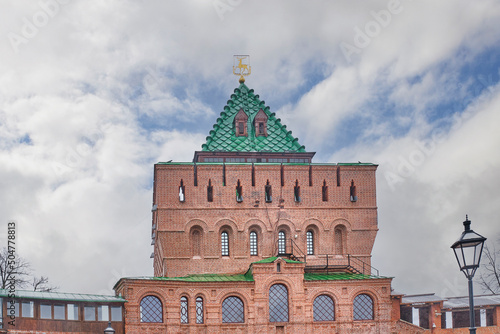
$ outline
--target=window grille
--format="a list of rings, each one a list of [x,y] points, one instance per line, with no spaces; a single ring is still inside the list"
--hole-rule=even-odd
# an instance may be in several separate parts
[[[221,235],[221,255],[224,256],[229,256],[229,248],[228,233],[226,232],[222,232]]]
[[[253,232],[250,232],[250,255],[256,256],[257,254],[258,256],[258,239],[257,234],[255,231],[251,231]]]
[[[264,134],[264,123],[260,123],[262,122],[258,123],[258,127],[259,131],[258,133],[260,134]]]
[[[286,254],[286,235],[284,231],[280,231],[278,235],[278,254]]]
[[[244,135],[244,123],[242,122],[238,122],[238,129],[239,133],[237,134],[241,135]]]
[[[286,287],[282,284],[276,284],[270,287],[269,294],[269,308],[270,322],[288,322],[289,315],[288,312],[288,292]]]
[[[141,300],[140,307],[140,314],[141,322],[159,323],[163,322],[163,314],[161,301],[157,297],[153,296],[146,296]]]
[[[197,297],[196,300],[196,323],[199,324],[203,324],[204,322],[204,317],[203,302],[203,298],[201,297]]]
[[[314,321],[334,321],[334,301],[330,296],[326,295],[321,295],[316,297],[313,304],[313,313]]]
[[[314,236],[312,231],[307,231],[306,235],[307,237],[307,255],[313,255],[314,253]]]
[[[243,303],[241,299],[235,296],[230,296],[225,299],[222,304],[222,323],[244,323],[244,307]]]
[[[371,297],[366,294],[361,294],[356,296],[353,303],[353,312],[354,320],[370,320],[374,319],[373,308],[373,301]]]
[[[180,319],[182,324],[188,324],[189,322],[188,304],[188,300],[187,297],[183,296],[180,300]]]

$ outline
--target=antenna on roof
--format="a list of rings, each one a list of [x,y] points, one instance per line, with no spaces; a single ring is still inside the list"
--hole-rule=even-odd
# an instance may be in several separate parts
[[[239,81],[240,83],[244,83],[245,81],[244,75],[245,76],[251,75],[250,56],[248,55],[234,55],[233,58],[233,74],[238,75],[240,76]]]

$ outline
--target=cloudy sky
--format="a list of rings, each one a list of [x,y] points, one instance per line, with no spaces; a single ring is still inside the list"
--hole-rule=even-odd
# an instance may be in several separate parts
[[[314,162],[372,162],[380,165],[377,173],[378,181],[379,231],[373,253],[373,264],[383,275],[395,277],[392,288],[405,293],[433,292],[445,296],[466,294],[466,279],[459,271],[450,246],[463,230],[462,222],[468,213],[474,229],[488,238],[490,245],[500,242],[500,217],[500,83],[500,4],[497,0],[305,1],[208,0],[188,1],[98,1],[56,0],[25,1],[1,0],[0,26],[0,245],[6,241],[8,221],[17,222],[17,252],[30,261],[37,275],[45,275],[64,292],[111,293],[113,284],[122,276],[152,275],[150,236],[153,164],[159,161],[191,161],[238,82],[232,72],[233,54],[251,54],[252,75],[246,81],[309,150],[317,152]]]

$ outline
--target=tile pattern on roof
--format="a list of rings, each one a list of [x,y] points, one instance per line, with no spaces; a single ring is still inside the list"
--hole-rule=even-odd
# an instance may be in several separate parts
[[[298,139],[292,135],[292,131],[286,130],[286,125],[282,124],[280,119],[275,117],[275,113],[271,113],[265,103],[259,99],[259,95],[254,94],[253,89],[250,89],[242,82],[239,87],[235,89],[227,103],[213,127],[206,139],[206,143],[202,145],[202,151],[244,152],[305,152],[305,147],[298,143]],[[247,126],[248,130],[248,136],[235,136],[234,119],[236,115],[242,108],[248,116]],[[261,109],[265,112],[268,117],[267,126],[267,137],[263,136],[256,136],[253,124],[254,118]]]

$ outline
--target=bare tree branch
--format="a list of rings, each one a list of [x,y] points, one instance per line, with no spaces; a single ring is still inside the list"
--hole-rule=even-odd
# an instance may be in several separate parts
[[[500,294],[500,265],[497,260],[500,258],[500,251],[496,251],[494,245],[492,251],[487,244],[484,248],[483,257],[484,255],[483,265],[481,266],[481,270],[480,279],[479,283],[482,288],[484,292],[489,292],[495,294]]]
[[[14,281],[14,285],[16,289],[22,289],[31,286],[34,291],[41,291],[50,292],[58,289],[59,288],[49,284],[48,277],[42,276],[38,277],[36,276],[32,276],[32,269],[30,263],[23,258],[17,256],[17,254],[9,253],[7,248],[4,247],[0,252],[0,288],[5,289]]]
[[[23,288],[27,286],[29,282],[31,273],[31,267],[29,263],[24,259],[13,254],[9,254],[8,250],[5,246],[0,252],[0,288],[5,289],[10,282],[13,277],[14,279],[16,288]]]
[[[38,277],[34,275],[32,283],[33,291],[51,292],[58,289],[58,287],[50,285],[48,277],[42,276]]]

